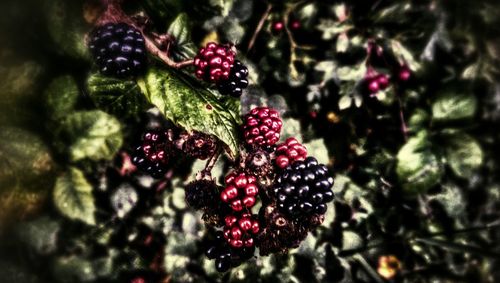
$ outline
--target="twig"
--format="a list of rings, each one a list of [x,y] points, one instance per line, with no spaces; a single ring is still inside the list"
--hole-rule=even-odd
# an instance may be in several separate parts
[[[253,35],[249,43],[247,48],[247,52],[249,52],[253,46],[257,37],[261,30],[273,6],[271,6],[273,5],[269,3],[268,2],[267,7],[259,22]]]
[[[201,172],[201,177],[203,178],[207,176],[211,177],[211,172],[217,161],[222,152],[222,150],[220,146],[219,145],[217,149],[214,153],[208,160],[205,167]]]
[[[408,129],[405,120],[405,118],[403,110],[403,104],[400,95],[397,94],[398,98],[399,108],[399,113],[401,124],[401,130],[403,134],[405,142],[406,141],[408,140]]]

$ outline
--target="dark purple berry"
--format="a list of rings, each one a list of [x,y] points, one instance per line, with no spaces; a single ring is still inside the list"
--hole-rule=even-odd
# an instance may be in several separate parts
[[[248,82],[247,78],[248,74],[248,68],[242,64],[239,60],[235,60],[233,65],[232,65],[230,74],[228,80],[220,80],[217,84],[218,89],[221,94],[225,95],[229,95],[235,97],[240,97],[244,89],[248,86]]]
[[[96,28],[90,33],[89,47],[96,63],[103,74],[118,77],[125,77],[138,75],[144,72],[146,68],[147,60],[145,42],[141,32],[133,27],[124,23],[109,23]]]
[[[170,140],[168,131],[162,130],[151,130],[145,132],[142,136],[141,144],[136,145],[134,152],[131,155],[133,164],[138,167],[138,169],[147,173],[154,177],[160,177],[165,174],[169,159],[169,156],[172,152],[172,141]]]

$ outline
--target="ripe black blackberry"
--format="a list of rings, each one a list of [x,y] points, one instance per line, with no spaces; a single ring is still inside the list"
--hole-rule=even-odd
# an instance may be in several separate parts
[[[219,200],[219,190],[217,186],[214,181],[208,180],[197,180],[188,184],[185,188],[185,195],[187,204],[191,207],[195,209],[217,209],[217,203]]]
[[[142,136],[141,143],[136,146],[134,151],[131,155],[133,164],[141,170],[149,174],[153,177],[158,178],[165,174],[169,159],[169,155],[172,151],[173,146],[171,140],[170,140],[168,131],[162,130],[148,130]]]
[[[219,81],[217,85],[219,92],[224,95],[230,95],[234,97],[240,97],[244,88],[248,87],[248,82],[247,78],[248,74],[248,70],[246,66],[242,64],[242,62],[238,60],[235,60],[233,66],[231,67],[231,71],[228,79]]]
[[[277,178],[277,183],[273,189],[274,196],[276,199],[278,209],[283,213],[293,219],[298,218],[311,216],[315,214],[321,215],[325,213],[327,208],[327,203],[333,200],[334,196],[331,190],[333,183],[333,178],[328,175],[328,171],[325,165],[321,164],[313,157],[309,157],[302,161],[297,161],[293,164],[287,167]]]
[[[101,72],[106,75],[120,77],[125,77],[137,75],[141,73],[145,70],[147,61],[145,42],[141,32],[133,27],[124,23],[109,23],[95,28],[90,34],[89,47],[98,66]]]
[[[210,259],[215,259],[215,267],[218,272],[225,272],[231,268],[238,266],[245,261],[249,259],[253,256],[256,247],[235,249],[230,247],[223,235],[222,231],[217,231],[215,235],[215,239],[209,245],[205,252],[206,256]]]

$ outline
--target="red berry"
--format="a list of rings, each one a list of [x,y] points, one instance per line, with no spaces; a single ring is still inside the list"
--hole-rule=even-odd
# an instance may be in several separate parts
[[[227,80],[230,74],[231,68],[234,62],[235,52],[231,50],[231,47],[227,45],[221,45],[211,42],[204,47],[197,54],[194,59],[194,64],[196,68],[195,74],[199,78],[211,82],[217,82],[221,80]]]
[[[411,72],[407,67],[403,67],[399,72],[398,76],[400,81],[405,81],[409,80],[410,76],[411,76]]]
[[[287,166],[296,161],[304,160],[307,156],[307,149],[294,138],[288,138],[285,142],[277,145],[276,152],[276,157],[275,162],[278,167],[282,169],[286,168]]]
[[[295,30],[300,28],[301,26],[301,25],[300,21],[296,20],[292,22],[290,26],[292,29],[296,29]]]
[[[244,117],[244,123],[243,128],[245,141],[249,145],[263,146],[272,145],[279,141],[282,124],[279,114],[276,110],[265,107],[255,107]]]
[[[274,22],[272,26],[273,30],[273,31],[278,32],[282,31],[283,27],[284,29],[284,25],[283,23],[278,21],[279,22]]]
[[[370,80],[368,84],[368,88],[370,92],[370,93],[374,94],[372,93],[377,93],[380,89],[379,82],[378,84],[377,80]]]
[[[260,227],[256,216],[248,213],[244,213],[237,221],[236,216],[232,215],[226,217],[225,222],[224,232],[223,234],[229,245],[235,248],[248,247],[254,247],[254,238],[260,230],[259,227]]]
[[[383,74],[382,74],[378,76],[376,80],[377,80],[378,86],[379,84],[380,89],[384,89],[388,87],[389,83],[389,79],[387,75]]]

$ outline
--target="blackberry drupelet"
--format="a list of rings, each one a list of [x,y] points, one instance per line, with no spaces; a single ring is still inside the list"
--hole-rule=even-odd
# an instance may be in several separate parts
[[[229,45],[223,45],[210,42],[198,52],[194,59],[194,65],[196,68],[195,74],[198,78],[209,82],[213,82],[217,83],[221,80],[227,80],[230,74],[231,68],[234,62],[235,53]]]
[[[333,183],[333,178],[328,175],[328,171],[325,165],[319,164],[314,157],[309,157],[302,161],[298,161],[286,168],[277,178],[277,183],[273,189],[274,197],[276,198],[277,206],[280,211],[293,219],[304,217],[308,217],[317,214],[321,215],[325,213],[327,208],[327,203],[333,200],[334,196],[331,190]]]
[[[96,28],[90,33],[89,47],[96,63],[103,74],[110,76],[121,77],[125,77],[138,75],[145,71],[147,60],[145,42],[141,32],[133,27],[124,23],[108,23],[104,25]]]
[[[279,114],[276,110],[266,107],[257,107],[252,109],[249,113],[245,115],[243,129],[245,142],[251,146],[253,145],[261,147],[266,147],[274,144],[279,141],[282,124]]]
[[[242,64],[239,60],[235,60],[233,66],[231,67],[231,71],[228,79],[219,81],[217,85],[219,92],[224,95],[230,95],[234,97],[239,97],[242,95],[243,89],[248,86],[248,82],[247,78],[248,74],[248,68]]]
[[[168,131],[162,130],[151,130],[145,132],[142,137],[142,143],[136,146],[134,151],[131,155],[132,157],[132,161],[140,170],[145,172],[156,178],[160,177],[165,174],[167,165],[169,160],[169,155],[172,151],[172,142],[170,141]]]

